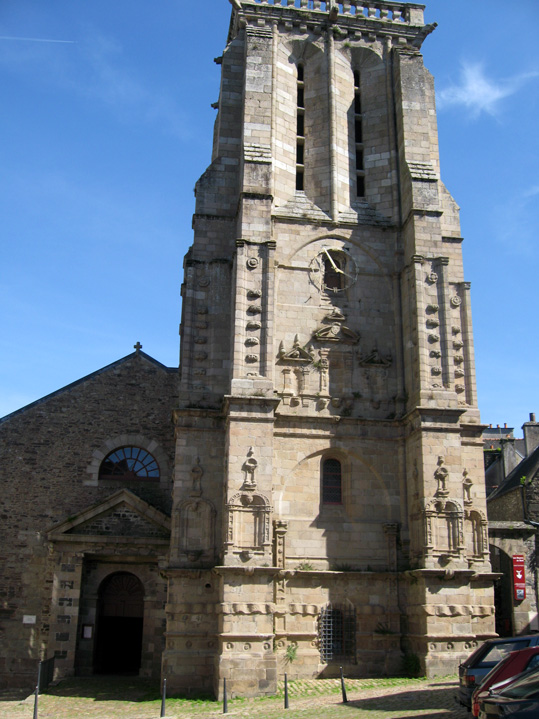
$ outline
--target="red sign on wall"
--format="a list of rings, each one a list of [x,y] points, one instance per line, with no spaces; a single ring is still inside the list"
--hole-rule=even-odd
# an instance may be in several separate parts
[[[525,559],[524,555],[513,555],[512,559],[513,561],[513,576],[514,598],[517,602],[526,599],[525,569]]]

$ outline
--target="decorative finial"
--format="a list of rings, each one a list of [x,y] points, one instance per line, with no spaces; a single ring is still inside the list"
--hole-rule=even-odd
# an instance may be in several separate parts
[[[133,346],[136,351],[137,356],[138,355],[141,348],[142,348],[142,345],[138,340],[137,343]]]

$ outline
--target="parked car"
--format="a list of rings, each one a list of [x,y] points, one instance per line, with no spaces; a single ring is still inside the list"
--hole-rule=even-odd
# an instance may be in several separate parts
[[[473,692],[483,681],[485,677],[493,668],[500,661],[513,651],[533,646],[539,646],[539,634],[507,638],[488,639],[479,647],[459,666],[459,688],[456,701],[471,710],[471,700]]]
[[[494,667],[484,678],[481,684],[473,691],[472,698],[472,715],[477,718],[479,714],[479,700],[487,697],[489,689],[497,693],[522,674],[535,668],[539,667],[539,646],[525,648],[511,652]]]
[[[517,679],[498,692],[490,691],[487,697],[480,700],[479,709],[479,719],[498,719],[502,717],[510,717],[510,719],[537,719],[539,715],[539,671],[532,671],[524,674],[521,678]]]

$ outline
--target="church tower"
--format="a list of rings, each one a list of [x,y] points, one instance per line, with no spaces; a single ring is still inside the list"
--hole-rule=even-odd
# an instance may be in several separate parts
[[[433,81],[423,64],[420,45],[434,26],[424,26],[423,5],[393,1],[234,0],[227,46],[220,59],[221,79],[211,163],[196,185],[193,244],[186,256],[182,312],[179,404],[175,412],[176,456],[168,585],[166,644],[162,669],[172,690],[196,686],[221,690],[224,677],[233,695],[254,695],[275,692],[277,676],[286,670],[289,677],[335,676],[342,665],[348,676],[399,672],[403,657],[429,675],[452,672],[477,641],[493,635],[492,576],[489,563],[480,420],[477,409],[469,289],[463,274],[458,207],[441,182]]]

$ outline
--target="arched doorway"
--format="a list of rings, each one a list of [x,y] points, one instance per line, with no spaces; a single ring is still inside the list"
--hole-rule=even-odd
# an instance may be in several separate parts
[[[503,575],[495,581],[494,586],[495,618],[495,628],[497,633],[502,637],[513,636],[514,632],[513,615],[512,580],[512,565],[510,557],[502,550],[498,546],[490,545],[490,559],[493,572]]]
[[[140,580],[133,574],[126,572],[118,572],[108,576],[99,586],[96,643],[94,659],[94,672],[99,673],[139,673],[141,660],[144,596],[144,588]]]

